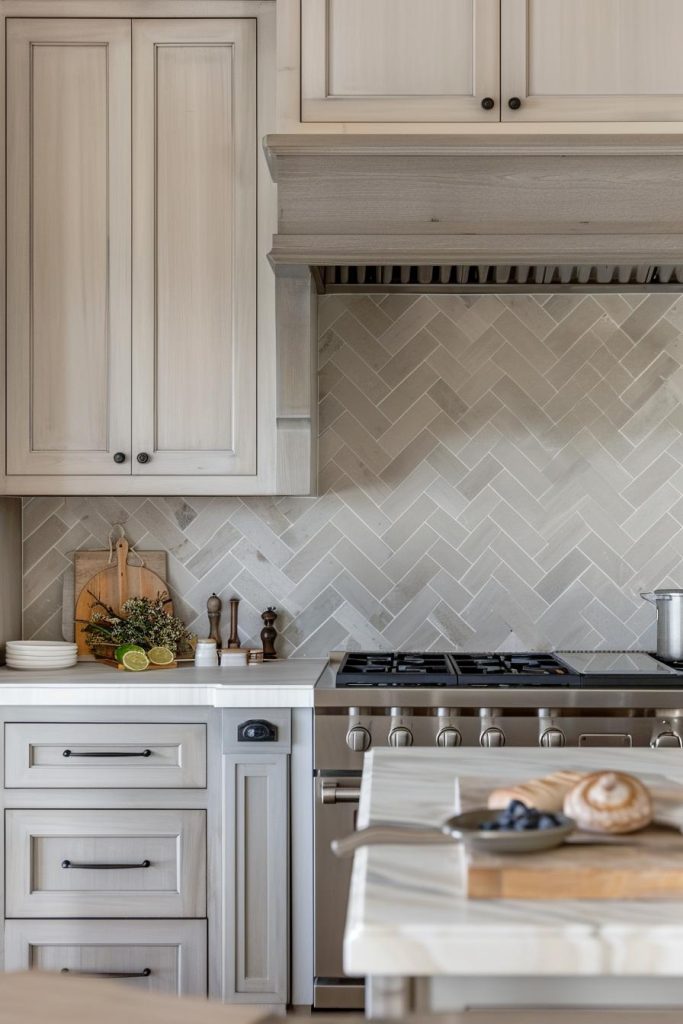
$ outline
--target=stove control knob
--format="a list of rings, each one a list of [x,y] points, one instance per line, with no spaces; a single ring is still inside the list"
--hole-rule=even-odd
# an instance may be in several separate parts
[[[448,726],[441,729],[438,733],[436,739],[436,746],[444,748],[450,748],[460,746],[462,742],[462,737],[460,731],[453,727]]]
[[[501,747],[505,745],[505,736],[502,730],[497,727],[489,727],[480,735],[480,745],[483,747]]]
[[[393,747],[408,747],[413,745],[413,735],[410,729],[404,726],[396,726],[389,731],[389,744]]]
[[[666,729],[654,736],[651,742],[651,747],[656,749],[667,748],[675,748],[679,749],[683,747],[683,743],[680,736],[675,733],[672,730]]]
[[[563,732],[557,728],[549,728],[543,732],[540,738],[540,747],[549,748],[565,747],[565,737]]]
[[[346,742],[349,749],[355,752],[362,752],[368,750],[371,744],[371,736],[369,730],[362,726],[354,726],[348,732],[346,736]]]

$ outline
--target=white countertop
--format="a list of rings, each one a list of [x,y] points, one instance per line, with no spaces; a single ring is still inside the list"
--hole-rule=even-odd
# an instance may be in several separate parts
[[[576,976],[683,976],[683,901],[540,901],[468,900],[465,895],[466,869],[463,850],[456,845],[435,847],[386,845],[362,848],[355,856],[345,939],[344,961],[346,973],[409,976]],[[438,824],[457,811],[455,779],[459,777],[463,791],[521,781],[563,768],[587,771],[614,768],[632,772],[651,785],[665,778],[683,786],[683,757],[678,750],[541,750],[525,748],[430,750],[417,749],[379,749],[366,756],[357,826],[386,821]]]
[[[196,668],[192,667],[136,673],[119,671],[110,666],[85,661],[71,669],[36,672],[0,668],[0,706],[189,706],[270,708],[279,707],[313,707],[313,689],[328,663],[321,659],[290,659],[241,668]]]

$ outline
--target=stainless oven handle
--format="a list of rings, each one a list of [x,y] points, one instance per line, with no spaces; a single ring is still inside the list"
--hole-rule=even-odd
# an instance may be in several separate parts
[[[325,804],[348,803],[358,803],[360,796],[360,787],[351,787],[345,786],[329,781],[322,781],[321,785],[320,794],[321,803]]]

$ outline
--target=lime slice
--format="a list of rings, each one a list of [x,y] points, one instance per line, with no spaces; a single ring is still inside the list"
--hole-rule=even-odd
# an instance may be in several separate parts
[[[144,652],[144,648],[139,645],[131,643],[123,644],[116,648],[115,653],[115,658],[118,662],[122,662],[124,655],[130,651]]]
[[[169,648],[161,646],[151,648],[147,653],[147,656],[151,664],[156,665],[167,665],[171,663],[175,660],[173,652]]]
[[[129,650],[122,656],[122,663],[127,670],[134,671],[143,671],[149,667],[149,660],[144,651],[136,650]]]

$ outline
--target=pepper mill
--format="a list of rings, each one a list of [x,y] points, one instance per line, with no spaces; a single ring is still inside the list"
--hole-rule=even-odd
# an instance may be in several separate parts
[[[264,660],[277,660],[278,656],[274,644],[277,637],[277,631],[274,626],[274,622],[278,616],[274,608],[270,607],[261,615],[265,625],[260,634],[262,642]]]
[[[207,602],[207,613],[210,627],[209,632],[209,637],[216,640],[217,651],[221,649],[222,645],[220,633],[220,622],[222,607],[222,601],[214,592]]]
[[[241,647],[238,631],[238,607],[240,599],[234,597],[230,599],[230,634],[227,645],[228,648],[239,648]]]

